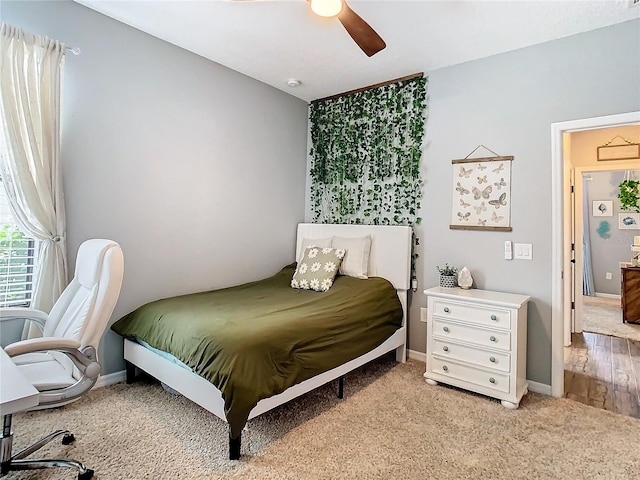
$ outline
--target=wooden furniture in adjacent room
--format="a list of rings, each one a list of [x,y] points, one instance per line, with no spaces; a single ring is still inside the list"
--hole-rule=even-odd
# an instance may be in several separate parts
[[[470,290],[436,287],[424,291],[428,298],[426,362],[425,379],[431,386],[441,382],[500,399],[503,406],[515,409],[528,390],[526,378],[527,317],[527,303],[530,296],[494,292],[475,289]]]
[[[621,292],[622,304],[623,322],[640,324],[640,267],[623,267],[621,270]]]

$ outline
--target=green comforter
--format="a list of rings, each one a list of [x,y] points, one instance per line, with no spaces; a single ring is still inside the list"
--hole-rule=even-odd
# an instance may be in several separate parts
[[[289,387],[355,358],[383,343],[402,323],[402,308],[394,288],[386,279],[374,277],[364,280],[339,275],[330,290],[323,293],[290,288],[290,282],[296,266],[292,263],[270,278],[230,288],[164,299],[144,305],[117,321],[111,328],[117,333],[125,337],[142,339],[153,347],[172,354],[214,385],[221,391],[232,438],[236,438],[246,423],[250,411],[260,400],[282,392]]]

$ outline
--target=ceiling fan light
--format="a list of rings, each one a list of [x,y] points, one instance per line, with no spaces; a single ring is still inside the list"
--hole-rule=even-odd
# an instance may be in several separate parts
[[[323,17],[332,17],[337,15],[341,12],[342,8],[342,0],[310,0],[310,6],[312,11],[316,14]]]

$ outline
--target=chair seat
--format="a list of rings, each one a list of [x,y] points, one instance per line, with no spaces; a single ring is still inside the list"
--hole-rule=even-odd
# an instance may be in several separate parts
[[[53,361],[55,360],[53,356],[48,352],[39,352],[35,353],[29,353],[12,357],[12,361],[17,365],[22,365]]]
[[[36,389],[40,391],[53,390],[67,387],[74,384],[77,380],[73,377],[67,369],[61,365],[58,361],[53,360],[51,361],[43,361],[32,364],[17,365],[19,370]]]

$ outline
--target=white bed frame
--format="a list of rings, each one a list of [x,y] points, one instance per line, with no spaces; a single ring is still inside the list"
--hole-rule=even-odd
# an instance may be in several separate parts
[[[407,293],[410,283],[411,249],[411,228],[404,226],[341,225],[329,224],[309,224],[303,223],[298,225],[297,233],[296,258],[299,258],[299,253],[303,239],[319,239],[333,236],[352,237],[371,235],[372,240],[369,264],[369,276],[380,276],[390,281],[396,289],[403,308],[403,317],[402,326],[382,344],[367,353],[348,362],[293,386],[281,393],[262,400],[250,411],[249,419],[253,418],[333,380],[342,377],[347,373],[395,349],[397,362],[406,362],[406,345]],[[135,376],[135,366],[141,369],[225,421],[224,402],[220,391],[211,383],[202,377],[162,357],[133,341],[124,339],[124,357],[127,363],[127,383],[131,382]],[[239,456],[240,440],[237,438],[236,455],[232,454],[232,446],[230,442],[230,458]]]

